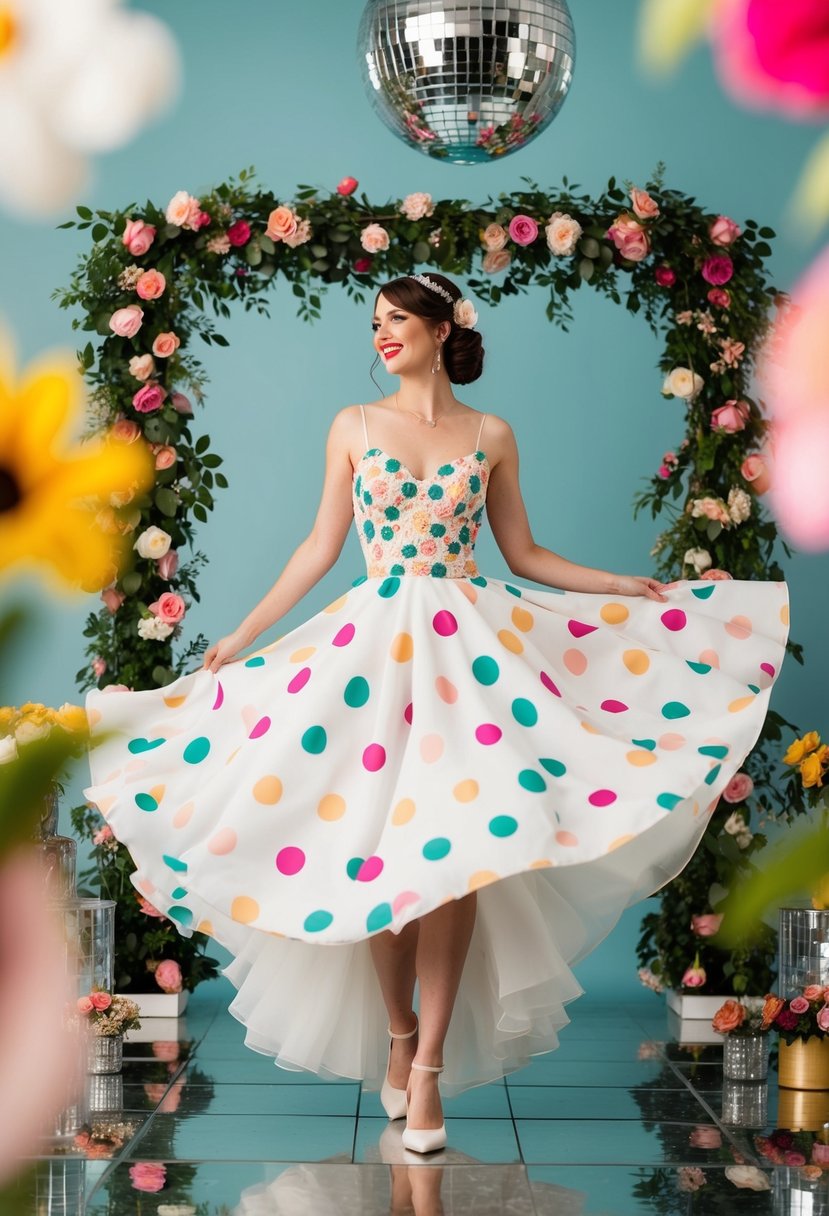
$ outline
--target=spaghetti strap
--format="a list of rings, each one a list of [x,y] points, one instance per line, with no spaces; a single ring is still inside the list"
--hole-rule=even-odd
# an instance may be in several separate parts
[[[487,416],[485,413],[482,418],[476,442],[476,450],[480,450],[480,444],[481,436],[485,420]]]
[[[366,447],[366,452],[369,448],[369,445],[364,407],[361,403],[359,407],[361,412],[363,425],[365,443]]]

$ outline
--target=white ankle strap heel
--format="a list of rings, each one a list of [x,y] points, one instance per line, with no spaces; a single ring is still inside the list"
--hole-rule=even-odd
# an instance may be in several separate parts
[[[380,1099],[389,1119],[394,1120],[402,1118],[406,1115],[407,1105],[405,1089],[398,1089],[390,1085],[388,1078],[388,1065],[387,1072],[380,1093]],[[419,1023],[416,1016],[416,1025],[412,1031],[401,1034],[394,1033],[389,1025],[387,1029],[390,1039],[407,1039],[413,1037],[419,1029]],[[392,1045],[390,1042],[389,1053],[389,1061],[390,1063]]]
[[[403,1147],[419,1153],[431,1152],[444,1148],[447,1142],[447,1135],[444,1121],[438,1128],[430,1129],[421,1129],[411,1128],[407,1123],[401,1137]],[[444,1066],[431,1066],[412,1062],[412,1068],[435,1073],[440,1073],[444,1070]]]

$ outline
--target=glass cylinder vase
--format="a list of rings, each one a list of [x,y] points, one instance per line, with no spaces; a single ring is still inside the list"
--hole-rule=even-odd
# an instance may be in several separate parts
[[[725,1035],[723,1053],[723,1076],[731,1080],[750,1081],[759,1081],[765,1079],[768,1073],[768,1040],[766,1035],[760,1034],[740,1035],[732,1033]]]
[[[64,920],[69,961],[76,973],[78,995],[84,995],[95,989],[112,992],[114,985],[114,945],[115,901],[95,899],[73,899],[60,904]]]
[[[788,997],[797,994],[806,986],[813,985],[829,986],[829,910],[819,910],[811,908],[785,907],[779,909],[778,920],[778,951],[779,959],[777,991],[783,996]]]
[[[94,1074],[104,1074],[121,1072],[123,1060],[123,1035],[98,1035],[92,1034],[88,1040],[87,1072]]]
[[[768,1086],[766,1082],[732,1080],[725,1077],[722,1092],[722,1122],[732,1126],[758,1129],[766,1126],[768,1115]]]
[[[89,1112],[98,1114],[102,1112],[119,1113],[123,1111],[124,1100],[123,1083],[123,1075],[119,1072],[112,1072],[102,1073],[98,1072],[88,1076],[87,1093],[87,1104]]]

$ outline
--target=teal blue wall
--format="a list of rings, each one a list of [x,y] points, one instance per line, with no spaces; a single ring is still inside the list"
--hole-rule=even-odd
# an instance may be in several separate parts
[[[818,249],[783,224],[786,199],[817,132],[738,110],[720,94],[707,51],[699,48],[666,85],[647,82],[634,66],[634,1],[576,0],[572,5],[578,41],[574,86],[556,121],[531,147],[496,164],[466,168],[438,164],[402,146],[371,113],[359,82],[353,42],[362,4],[337,0],[298,5],[203,0],[197,5],[155,0],[132,7],[153,10],[174,29],[183,54],[186,78],[182,99],[168,116],[121,152],[97,162],[92,187],[80,202],[107,209],[150,198],[163,205],[179,188],[197,193],[253,163],[260,183],[289,199],[297,182],[331,188],[348,173],[378,202],[416,190],[476,200],[519,185],[522,174],[555,188],[563,174],[595,194],[612,174],[642,184],[659,159],[667,162],[667,184],[740,221],[750,216],[778,230],[770,269],[779,287],[788,288]],[[458,394],[465,402],[507,417],[518,435],[523,489],[536,541],[580,562],[631,573],[646,573],[656,527],[646,519],[631,521],[631,496],[682,434],[682,407],[660,396],[659,345],[642,322],[584,289],[576,300],[576,322],[566,335],[546,322],[539,294],[479,311],[487,352],[487,374]],[[270,319],[240,311],[222,327],[231,347],[199,350],[212,384],[196,429],[209,429],[232,484],[198,538],[211,560],[201,579],[202,603],[190,609],[188,638],[202,630],[212,641],[235,626],[273,582],[314,519],[323,473],[323,439],[331,416],[346,403],[374,399],[368,307],[358,309],[332,288],[321,321],[312,327],[296,320],[290,291],[274,294]],[[46,347],[79,345],[68,316],[49,299],[55,287],[66,284],[78,254],[86,248],[84,234],[2,218],[0,225],[0,314],[17,332],[22,362]],[[776,708],[803,727],[827,728],[821,693],[827,677],[827,646],[821,611],[829,590],[825,557],[798,556],[786,566],[793,599],[792,633],[806,648],[806,669],[788,661],[775,692]],[[39,602],[31,643],[4,681],[13,700],[35,699],[54,704],[77,698],[73,675],[83,662],[82,623],[97,599],[58,605],[41,596],[34,581],[17,582]],[[591,989],[609,983],[615,992],[636,987],[633,947],[641,909],[636,909],[578,972]],[[322,608],[363,568],[353,533],[337,566],[281,622],[274,637]],[[477,550],[482,570],[504,577],[507,568],[485,527]],[[83,781],[78,779],[67,792],[70,805]]]

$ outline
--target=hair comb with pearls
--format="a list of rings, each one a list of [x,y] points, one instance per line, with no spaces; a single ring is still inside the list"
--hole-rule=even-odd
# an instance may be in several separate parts
[[[448,290],[436,282],[427,275],[420,273],[415,273],[408,276],[429,289],[443,296],[453,307],[453,314],[455,322],[460,328],[473,328],[477,321],[478,317],[471,300],[461,298],[454,300]]]

